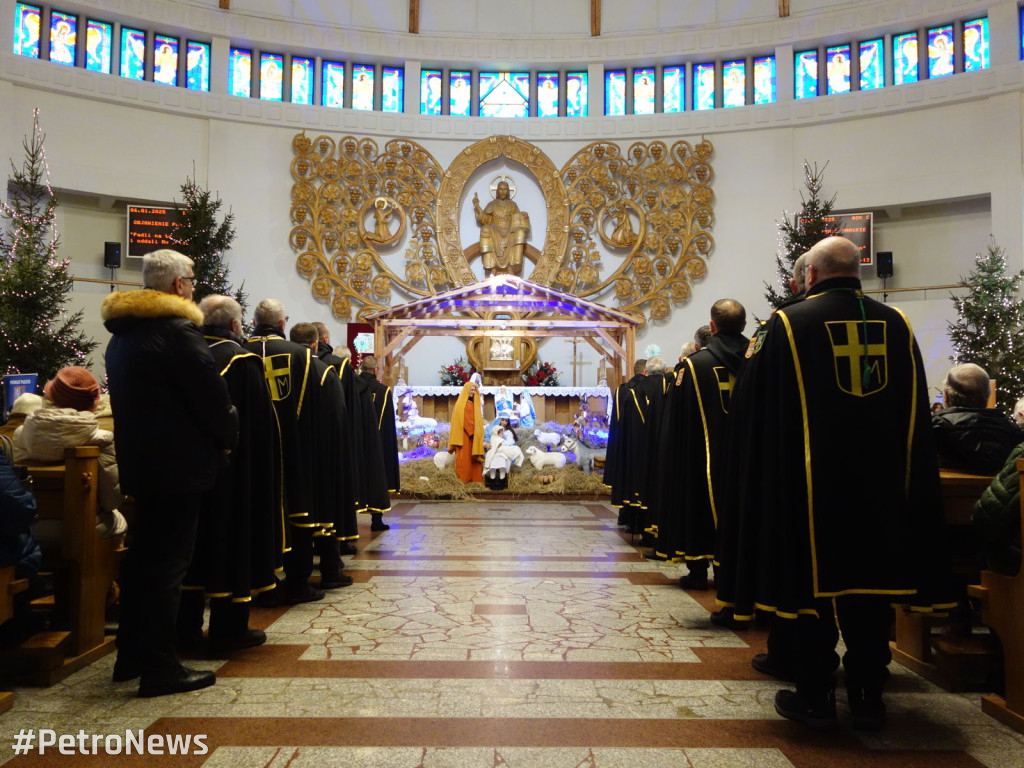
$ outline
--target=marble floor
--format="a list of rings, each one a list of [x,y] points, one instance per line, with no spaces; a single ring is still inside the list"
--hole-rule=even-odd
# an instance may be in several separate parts
[[[139,700],[134,683],[111,683],[112,655],[49,689],[18,689],[13,709],[0,717],[0,759],[12,766],[152,765],[289,768],[597,768],[683,766],[690,768],[858,768],[879,766],[1020,768],[1024,763],[1024,738],[982,714],[977,694],[948,694],[894,663],[887,699],[891,718],[884,731],[868,735],[849,729],[845,701],[840,693],[841,730],[821,735],[776,716],[772,702],[780,683],[753,670],[748,661],[764,648],[764,630],[735,633],[709,624],[713,593],[681,591],[677,583],[682,567],[646,561],[616,525],[616,512],[603,503],[507,502],[399,502],[386,518],[392,530],[361,536],[358,555],[345,559],[355,584],[329,593],[325,601],[286,608],[255,609],[252,623],[267,630],[268,644],[223,658],[201,657],[188,663],[218,672],[216,687],[176,696]]]

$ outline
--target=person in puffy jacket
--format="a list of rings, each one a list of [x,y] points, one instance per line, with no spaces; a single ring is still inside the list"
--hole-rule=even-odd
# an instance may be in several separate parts
[[[1010,454],[1001,470],[976,503],[972,519],[977,540],[984,560],[983,567],[1007,575],[1015,575],[1020,571],[1022,555],[1022,538],[1019,475],[1016,465],[1017,459],[1024,458],[1024,445],[1018,445]]]
[[[41,558],[41,550],[30,529],[36,514],[36,504],[34,498],[18,477],[15,470],[8,462],[5,453],[0,450],[0,565],[15,565],[15,577],[29,579],[29,589],[14,596],[14,615],[0,626],[0,647],[13,647],[42,627],[42,622],[33,616],[29,601],[45,591],[39,573]]]

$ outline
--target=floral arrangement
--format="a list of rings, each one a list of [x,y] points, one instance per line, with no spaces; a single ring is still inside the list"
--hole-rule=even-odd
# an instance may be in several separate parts
[[[554,387],[559,385],[557,369],[551,363],[545,362],[535,363],[522,375],[523,380],[527,386],[550,386]]]
[[[466,361],[464,358],[458,358],[451,364],[447,366],[442,366],[440,370],[441,384],[445,386],[462,386],[467,382],[475,371]]]

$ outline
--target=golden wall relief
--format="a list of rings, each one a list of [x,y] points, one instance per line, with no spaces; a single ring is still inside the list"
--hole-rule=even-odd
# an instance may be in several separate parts
[[[460,232],[461,208],[469,204],[466,186],[483,165],[501,159],[508,178],[533,181],[543,194],[547,226],[544,232],[533,232],[528,251],[532,263],[525,278],[658,322],[691,297],[693,285],[707,273],[706,261],[713,248],[714,210],[712,144],[704,138],[694,146],[687,141],[634,143],[624,152],[613,142],[595,142],[580,149],[561,170],[534,144],[510,136],[489,137],[464,148],[446,169],[422,146],[409,139],[393,139],[381,146],[370,138],[320,136],[311,140],[303,132],[292,139],[291,241],[300,274],[311,281],[314,297],[329,304],[340,320],[360,319],[373,312],[479,280],[470,263],[480,252],[482,227],[464,235]]]

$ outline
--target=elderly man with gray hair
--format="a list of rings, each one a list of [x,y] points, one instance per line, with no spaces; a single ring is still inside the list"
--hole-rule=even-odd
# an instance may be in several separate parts
[[[1018,426],[997,409],[987,407],[991,390],[990,376],[982,367],[972,363],[963,363],[950,369],[943,383],[943,397],[945,408],[932,415],[932,424],[941,466],[978,474],[995,474],[1001,469],[1011,451],[1024,439],[1024,434]]]

